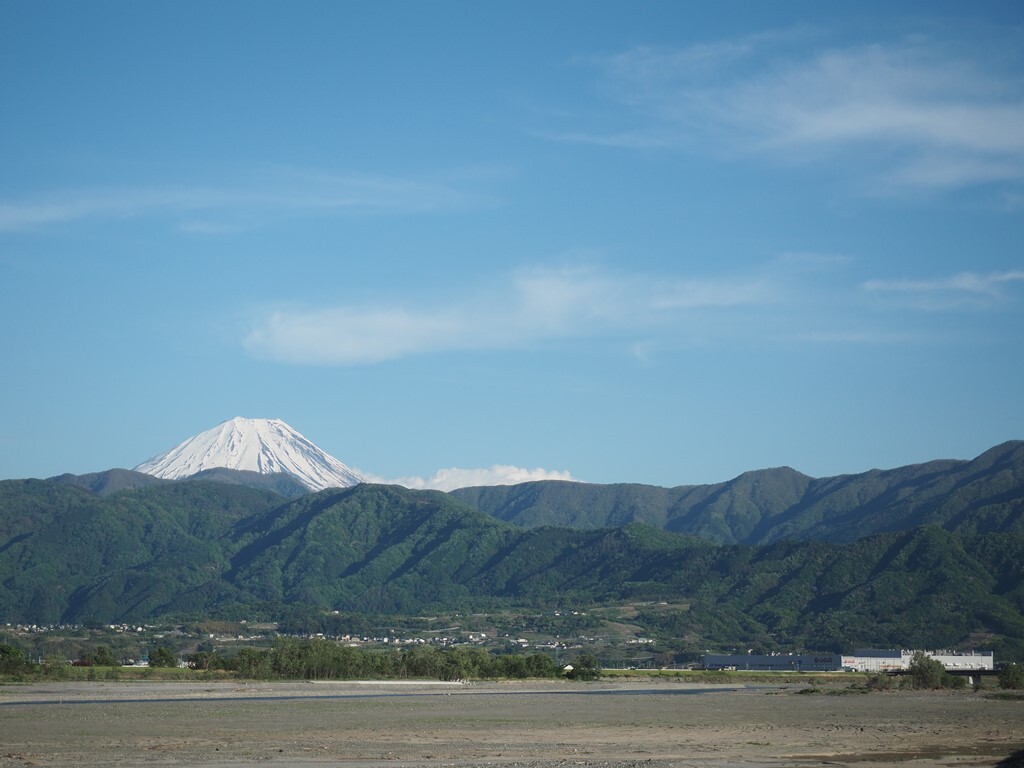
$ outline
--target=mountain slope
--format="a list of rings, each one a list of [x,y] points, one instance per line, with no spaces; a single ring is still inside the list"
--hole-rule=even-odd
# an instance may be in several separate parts
[[[48,623],[96,618],[106,621],[124,617],[143,617],[193,605],[198,610],[208,610],[218,603],[208,597],[192,602],[187,593],[194,588],[220,589],[219,573],[226,568],[226,556],[221,541],[235,521],[257,512],[278,506],[283,500],[278,494],[241,487],[197,482],[161,483],[101,497],[78,488],[47,481],[0,481],[0,620]]]
[[[666,488],[638,485],[595,485],[557,481],[540,481],[518,485],[455,490],[450,495],[500,519],[524,526],[552,525],[587,528],[643,522],[675,532],[699,536],[716,542],[760,544],[790,539],[847,542],[882,532],[904,530],[923,525],[936,525],[960,533],[1024,532],[1024,441],[1012,441],[993,448],[971,461],[937,461],[890,470],[874,470],[857,475],[813,479],[787,468],[749,472],[723,484]]]
[[[217,468],[250,471],[262,474],[287,473],[297,478],[309,489],[318,490],[333,487],[350,487],[362,482],[362,478],[350,468],[318,447],[281,420],[251,419],[236,417],[184,441],[179,445],[136,466],[135,471],[166,479],[179,479]]]
[[[438,604],[461,600],[472,593],[463,582],[479,562],[487,560],[511,538],[524,532],[465,506],[440,492],[411,491],[395,486],[362,485],[350,490],[331,490],[299,499],[281,508],[248,519],[233,530],[234,545],[240,545],[231,558],[231,570],[224,576],[230,583],[265,600],[339,606],[349,610],[392,612],[417,611],[425,604]]]
[[[498,521],[441,493],[373,485],[325,491],[285,502],[275,494],[235,485],[194,481],[163,483],[101,497],[54,481],[0,481],[0,622],[142,621],[163,615],[280,615],[291,606],[359,612],[406,613],[529,605],[539,608],[581,607],[609,601],[638,603],[641,624],[685,648],[755,644],[768,648],[793,645],[824,649],[866,645],[958,646],[984,640],[1001,654],[1024,655],[1024,534],[960,535],[933,526],[878,535],[851,543],[779,542],[766,546],[720,546],[635,523],[615,529],[521,528]]]

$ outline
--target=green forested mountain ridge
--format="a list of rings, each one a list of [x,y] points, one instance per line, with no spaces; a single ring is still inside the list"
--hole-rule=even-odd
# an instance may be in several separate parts
[[[178,482],[214,482],[238,485],[272,491],[285,498],[295,498],[309,493],[309,489],[292,475],[285,473],[260,473],[251,471],[222,468],[212,468],[198,473]],[[88,490],[101,496],[106,496],[125,490],[147,487],[151,485],[171,483],[177,481],[161,479],[138,471],[122,469],[112,469],[106,471],[81,475],[65,474],[50,479],[59,483]]]
[[[51,478],[53,482],[86,490],[101,496],[105,496],[124,491],[169,482],[153,476],[125,469],[112,469],[107,471],[77,475],[67,473]]]
[[[749,472],[722,484],[668,488],[630,484],[598,485],[560,481],[538,481],[519,485],[461,489],[451,492],[455,497],[498,518],[524,526],[553,525],[580,528],[616,526],[635,521],[721,543],[763,544],[787,539],[850,542],[874,534],[934,524],[959,533],[1024,532],[1024,441],[1012,441],[993,448],[970,461],[945,460],[853,475],[813,479],[787,467]]]
[[[515,527],[464,505],[449,494],[373,485],[309,494],[290,502],[273,493],[236,485],[202,482],[159,483],[102,497],[55,481],[0,481],[0,622],[139,621],[163,615],[275,616],[291,605],[359,612],[414,612],[524,605],[558,608],[622,601],[648,602],[638,620],[691,648],[744,644],[842,649],[858,645],[988,645],[1005,655],[1024,656],[1024,536],[1019,533],[957,534],[934,526],[872,536],[852,543],[802,542],[723,546],[639,524],[591,530]]]

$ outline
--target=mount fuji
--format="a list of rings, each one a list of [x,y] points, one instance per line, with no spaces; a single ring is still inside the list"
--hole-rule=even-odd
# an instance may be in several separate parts
[[[289,473],[314,492],[333,487],[351,487],[365,481],[360,475],[337,459],[328,454],[283,421],[276,419],[253,419],[236,417],[190,438],[171,450],[153,457],[135,467],[135,471],[166,479],[182,479],[213,468],[254,471],[262,474]]]

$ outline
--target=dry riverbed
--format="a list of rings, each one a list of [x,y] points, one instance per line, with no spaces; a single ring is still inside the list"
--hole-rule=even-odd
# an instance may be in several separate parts
[[[0,766],[236,766],[254,764],[295,767],[338,766],[345,768],[476,768],[617,768],[831,766],[864,764],[870,768],[946,766],[993,766],[1024,749],[1024,700],[1000,700],[975,692],[893,692],[841,695],[796,693],[804,686],[704,686],[671,682],[415,684],[301,683],[78,683],[0,686]]]

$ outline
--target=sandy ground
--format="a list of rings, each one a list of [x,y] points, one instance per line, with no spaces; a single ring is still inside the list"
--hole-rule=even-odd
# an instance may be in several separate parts
[[[476,768],[668,768],[736,766],[743,768],[865,764],[865,768],[945,766],[993,766],[1024,749],[1024,701],[1002,701],[974,692],[895,692],[841,695],[795,693],[801,686],[732,688],[671,683],[554,683],[446,685],[391,685],[343,683],[142,683],[54,683],[0,688],[0,766],[207,766],[211,768],[256,764],[287,767],[338,766],[345,768]]]

